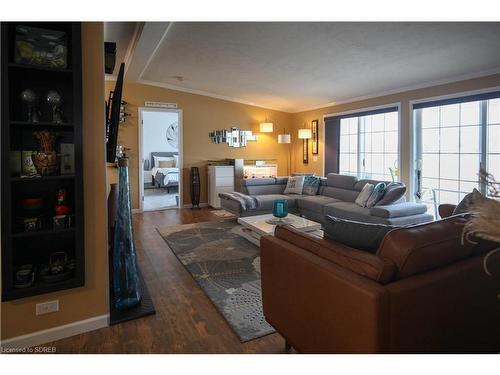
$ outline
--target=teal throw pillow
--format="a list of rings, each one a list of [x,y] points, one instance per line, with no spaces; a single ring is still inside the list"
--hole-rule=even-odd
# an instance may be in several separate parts
[[[375,185],[375,186],[371,194],[366,203],[366,207],[370,208],[376,205],[383,197],[385,193],[386,189],[386,185],[384,182],[380,182]]]
[[[303,194],[308,195],[317,195],[320,184],[320,178],[315,176],[304,176],[303,193]]]

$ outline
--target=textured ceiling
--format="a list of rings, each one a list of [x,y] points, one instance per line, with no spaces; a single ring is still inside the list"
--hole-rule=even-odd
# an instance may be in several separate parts
[[[154,44],[148,47],[152,52],[141,70],[141,74],[131,79],[160,84],[256,104],[291,112],[334,102],[340,102],[418,86],[500,71],[500,23],[267,23],[181,23],[154,23],[155,32],[150,38],[144,31],[139,40],[143,45]],[[159,30],[164,32],[158,38]]]

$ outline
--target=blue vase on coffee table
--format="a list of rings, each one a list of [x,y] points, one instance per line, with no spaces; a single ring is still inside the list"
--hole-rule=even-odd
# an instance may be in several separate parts
[[[287,200],[278,199],[280,200],[275,200],[273,203],[273,216],[275,217],[267,221],[270,224],[277,225],[282,224],[286,224],[289,222],[283,219],[288,215],[288,204]]]

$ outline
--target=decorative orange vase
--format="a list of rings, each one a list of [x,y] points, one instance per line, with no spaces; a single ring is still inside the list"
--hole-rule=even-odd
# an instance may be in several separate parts
[[[32,159],[34,164],[37,171],[40,175],[50,175],[54,174],[57,170],[59,166],[60,162],[60,155],[57,154],[55,150],[55,145],[56,135],[48,130],[43,130],[34,132],[33,135],[40,143],[40,151],[34,152],[32,154]]]

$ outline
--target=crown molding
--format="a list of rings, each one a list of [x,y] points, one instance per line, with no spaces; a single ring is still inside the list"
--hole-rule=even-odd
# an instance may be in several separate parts
[[[318,109],[356,102],[400,93],[436,86],[453,83],[483,77],[500,73],[500,67],[484,71],[464,75],[456,76],[450,78],[439,80],[425,82],[425,83],[407,86],[396,89],[388,90],[363,96],[356,97],[336,102],[331,102],[304,108],[299,110],[292,111],[291,113],[296,113],[305,112]]]
[[[227,96],[217,94],[201,90],[187,88],[165,83],[147,80],[138,80],[137,83],[164,88],[213,98],[262,108],[291,114],[304,112],[341,105],[386,96],[402,93],[435,86],[454,83],[462,81],[494,75],[500,73],[500,67],[493,69],[454,77],[440,80],[430,81],[420,84],[402,87],[397,89],[389,90],[335,102],[330,102],[297,110],[287,110],[271,107],[261,104],[238,98]],[[106,75],[106,80],[111,81],[116,81],[115,77]]]
[[[194,94],[232,102],[253,106],[265,109],[287,113],[292,113],[292,112],[281,109],[271,107],[257,103],[238,98],[221,95],[201,90],[187,88],[169,84],[154,81],[144,80],[141,79],[136,82],[137,83],[153,86]]]

